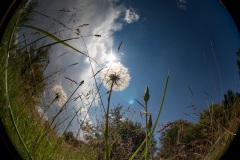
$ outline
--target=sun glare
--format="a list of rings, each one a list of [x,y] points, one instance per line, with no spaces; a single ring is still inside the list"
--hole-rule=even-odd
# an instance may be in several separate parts
[[[107,60],[108,63],[112,63],[116,61],[116,56],[115,55],[111,53],[111,54],[108,55],[106,60]]]

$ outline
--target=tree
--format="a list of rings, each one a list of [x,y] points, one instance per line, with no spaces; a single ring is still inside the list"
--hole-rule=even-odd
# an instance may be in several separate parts
[[[235,93],[229,89],[225,95],[224,93],[224,98],[221,103],[214,103],[208,106],[199,116],[199,120],[195,123],[191,123],[186,121],[180,120],[176,121],[168,128],[163,132],[160,138],[160,149],[158,154],[158,158],[169,159],[177,159],[181,160],[190,159],[203,159],[206,155],[215,150],[219,152],[220,151],[224,151],[222,143],[228,143],[229,138],[233,134],[229,134],[235,130],[232,128],[240,126],[236,120],[240,115],[240,111],[239,107],[240,99],[239,93]]]
[[[205,147],[208,142],[207,137],[204,133],[205,131],[203,126],[185,121],[181,120],[178,120],[171,126],[163,132],[160,138],[160,146],[161,146],[158,154],[158,158],[169,159],[177,159],[181,160],[190,159],[202,159],[203,157],[203,153],[209,148]]]
[[[122,160],[129,159],[145,139],[145,128],[139,122],[135,122],[129,119],[125,118],[124,117],[123,106],[119,105],[110,110],[109,123],[109,139],[110,145],[112,142],[112,149],[110,154],[110,158],[113,160]],[[88,137],[88,144],[91,144],[99,154],[99,159],[103,159],[104,155],[104,147],[103,149],[104,144],[103,131],[104,125],[100,126],[96,126],[94,130],[94,136],[90,137]],[[152,141],[151,152],[154,156],[157,149],[156,148],[156,141],[153,137]],[[135,158],[138,159],[141,155],[144,149],[144,146],[140,151]],[[150,153],[148,157],[151,157]]]
[[[132,122],[134,121],[128,119],[124,119],[123,116],[122,110],[123,106],[119,105],[117,107],[113,108],[110,112],[111,117],[110,120],[111,123],[109,129],[110,127],[110,135],[113,141],[116,137],[119,137],[118,140],[114,143],[113,148],[111,154],[111,159],[128,159],[137,149],[144,140],[145,138],[145,130],[139,122]],[[136,157],[136,158],[139,157],[143,149],[142,149]]]

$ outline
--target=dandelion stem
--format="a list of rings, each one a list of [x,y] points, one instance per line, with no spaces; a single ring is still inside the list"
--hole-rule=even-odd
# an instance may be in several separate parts
[[[109,150],[108,147],[108,132],[109,118],[109,113],[110,103],[112,90],[114,82],[112,79],[111,87],[109,92],[108,101],[106,116],[106,117],[105,132],[104,130],[105,134],[104,132],[105,138],[105,143],[106,153],[105,151],[106,155],[106,160],[109,160],[110,156]]]

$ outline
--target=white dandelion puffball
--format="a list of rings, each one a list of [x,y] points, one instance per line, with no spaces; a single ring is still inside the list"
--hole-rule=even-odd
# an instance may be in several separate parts
[[[63,86],[57,85],[55,85],[52,89],[52,94],[54,97],[55,98],[54,101],[55,104],[60,107],[67,101],[67,96],[62,87]]]
[[[112,89],[114,91],[121,91],[125,89],[129,84],[130,78],[130,76],[128,72],[128,68],[124,67],[121,63],[115,63],[113,64],[108,66],[102,70],[101,74],[101,78],[103,82],[103,84],[106,88],[110,90],[111,89],[111,85],[113,84]]]

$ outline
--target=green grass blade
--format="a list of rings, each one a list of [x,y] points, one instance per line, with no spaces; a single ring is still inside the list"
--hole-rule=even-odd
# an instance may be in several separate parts
[[[140,150],[146,141],[146,137],[142,143],[134,153],[129,159],[129,160],[133,160],[133,159],[137,154]],[[143,154],[144,156],[144,153]]]
[[[151,140],[154,134],[155,129],[156,129],[157,124],[160,117],[161,113],[165,98],[168,85],[169,79],[169,72],[168,74],[165,86],[164,91],[164,92],[160,106],[160,107],[157,118],[154,124],[152,131],[151,131],[149,139]]]
[[[115,139],[111,144],[108,149],[109,156],[110,158],[110,153],[111,153],[113,145],[121,136],[120,134],[119,136],[115,138]]]
[[[89,57],[89,56],[77,49],[69,44],[62,40],[50,33],[44,30],[37,27],[32,26],[28,25],[22,25],[18,27],[23,27],[30,28],[39,32],[41,32],[41,33],[46,35],[54,40],[55,40],[60,43],[61,43],[66,46],[84,55],[88,57]]]
[[[138,159],[141,160],[145,157],[147,149],[145,148],[147,147],[145,147],[143,152],[140,158]]]

